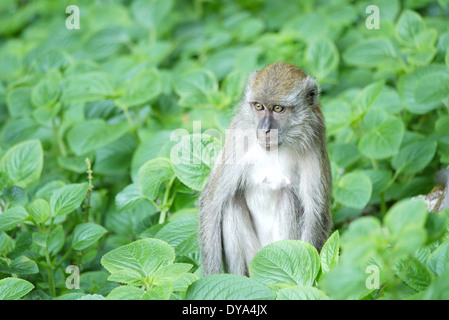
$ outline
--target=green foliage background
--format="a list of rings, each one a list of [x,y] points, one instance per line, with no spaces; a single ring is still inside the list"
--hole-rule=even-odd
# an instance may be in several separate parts
[[[409,198],[432,190],[434,173],[449,164],[449,2],[445,0],[307,1],[119,0],[101,1],[1,0],[0,13],[0,299],[406,299],[449,299],[449,248],[446,211],[439,214],[428,212],[424,202]],[[335,231],[320,254],[307,243],[291,240],[274,243],[259,251],[250,265],[250,277],[223,274],[202,278],[197,235],[197,199],[239,100],[248,73],[276,61],[292,62],[316,78],[321,88],[321,101],[328,132],[328,146],[334,182],[332,207]],[[80,29],[66,29],[66,6],[74,4],[80,8]],[[379,6],[380,29],[366,28],[372,12],[365,10],[372,4]],[[66,266],[77,265],[81,274],[79,289],[68,289],[75,281]],[[172,159],[181,150],[191,150],[191,161],[178,163]]]

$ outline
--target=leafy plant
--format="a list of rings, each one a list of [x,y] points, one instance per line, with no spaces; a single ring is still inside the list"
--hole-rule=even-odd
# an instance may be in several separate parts
[[[64,13],[69,3],[49,0],[31,1],[8,0],[0,2],[0,299],[448,299],[448,209],[440,213],[429,212],[423,201],[410,199],[433,189],[435,172],[449,165],[449,8],[447,2],[376,0],[380,13],[379,30],[366,27],[368,1],[321,3],[313,1],[187,1],[175,0],[94,2],[81,0],[76,4],[80,9],[80,29],[67,29]],[[216,159],[250,72],[276,61],[293,63],[318,80],[321,91],[320,101],[326,124],[333,181],[332,210],[335,230],[319,253],[306,242],[293,240],[279,241],[262,248],[251,261],[249,277],[226,274],[202,277],[198,237],[198,197]]]

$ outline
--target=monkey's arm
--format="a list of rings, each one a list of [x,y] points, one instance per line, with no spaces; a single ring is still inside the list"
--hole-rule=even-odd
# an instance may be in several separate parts
[[[223,202],[216,198],[216,182],[220,175],[222,170],[216,167],[216,171],[212,171],[206,184],[201,194],[200,201],[199,226],[199,232],[201,248],[202,262],[202,271],[204,276],[205,276],[222,272],[222,226]]]

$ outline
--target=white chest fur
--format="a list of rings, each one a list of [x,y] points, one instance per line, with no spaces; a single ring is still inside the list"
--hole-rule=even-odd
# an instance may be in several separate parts
[[[286,187],[297,181],[292,181],[293,173],[297,166],[292,160],[297,158],[281,150],[268,152],[256,145],[256,146],[249,150],[243,160],[249,169],[246,187],[246,201],[251,214],[259,241],[262,247],[274,241],[283,239],[282,231],[280,229],[280,215],[279,213],[281,197]]]

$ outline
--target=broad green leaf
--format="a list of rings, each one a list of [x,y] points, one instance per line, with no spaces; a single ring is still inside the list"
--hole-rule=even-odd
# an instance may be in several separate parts
[[[449,271],[449,266],[448,262],[449,260],[449,240],[447,240],[440,245],[439,245],[437,249],[433,252],[432,253],[427,261],[427,266],[436,276],[440,276]]]
[[[416,69],[413,72],[404,74],[399,78],[398,87],[398,93],[405,108],[409,111],[415,114],[424,114],[441,106],[442,104],[441,98],[447,95],[447,90],[449,75],[449,68],[443,65],[432,64],[432,65]],[[433,86],[429,87],[431,83]]]
[[[14,228],[19,224],[23,222],[28,216],[28,212],[21,206],[17,206],[8,209],[2,213],[0,215],[0,231],[8,231]]]
[[[76,226],[73,232],[72,247],[76,250],[83,250],[87,248],[92,245],[102,237],[108,231],[100,225],[90,222],[80,224]]]
[[[61,99],[64,103],[86,102],[105,99],[114,95],[114,90],[112,81],[107,74],[99,72],[89,72],[91,73],[79,74],[71,76],[63,82],[63,89]]]
[[[362,89],[361,91],[356,98],[354,104],[359,112],[359,113],[363,113],[367,111],[368,109],[374,102],[379,95],[381,91],[384,86],[384,81],[379,81],[371,84]]]
[[[324,274],[319,283],[320,288],[332,299],[337,299],[341,300],[346,299],[359,299],[368,293],[369,291],[366,285],[366,281],[368,276],[363,269],[352,266],[339,265],[328,273]]]
[[[174,282],[185,274],[193,267],[191,264],[183,263],[174,263],[160,268],[154,273],[152,277],[153,281],[153,284],[157,285],[161,285],[168,281]]]
[[[372,190],[372,185],[371,180],[367,176],[362,173],[356,172],[352,172],[344,175],[339,179],[335,186],[334,193],[336,200],[346,206],[353,208],[361,209],[365,207],[369,200],[371,196]]]
[[[25,295],[29,293],[34,287],[34,285],[27,281],[22,279],[16,278],[5,278],[0,280],[0,300],[17,300],[21,298]]]
[[[170,222],[165,225],[158,231],[154,237],[165,241],[172,246],[175,250],[177,257],[199,251],[199,247],[197,239],[198,237],[198,219],[196,215],[188,216],[180,217]]]
[[[387,244],[383,234],[382,227],[379,220],[373,217],[360,217],[352,222],[341,238],[341,243],[342,253],[340,257],[340,261],[337,267],[333,268],[330,272],[341,265],[350,266],[362,266],[366,263],[380,250],[384,250]]]
[[[117,287],[110,292],[106,298],[108,300],[141,300],[146,291],[144,289],[138,288],[134,286],[128,285],[124,285],[126,286],[121,286]]]
[[[28,209],[29,213],[29,214],[33,219],[38,224],[46,222],[50,217],[50,207],[47,201],[43,199],[38,199],[34,201],[33,201],[29,207]]]
[[[102,119],[90,119],[78,124],[70,129],[67,135],[67,140],[70,147],[76,155],[83,155],[106,145],[118,139],[125,134],[127,130],[127,126],[126,122],[120,122],[111,126]]]
[[[427,207],[424,201],[418,199],[414,200],[406,199],[395,204],[387,213],[384,219],[384,223],[387,228],[388,229],[391,241],[395,244],[397,251],[413,253],[417,248],[425,242],[427,234],[425,228],[425,224],[427,217]]]
[[[435,279],[425,292],[424,298],[428,300],[448,300],[449,298],[449,292],[448,288],[449,280],[449,272],[445,272],[439,277]]]
[[[0,170],[6,173],[13,184],[17,186],[24,187],[38,180],[41,174],[43,166],[43,151],[41,143],[39,140],[29,140],[18,144],[9,149],[3,156],[0,163]]]
[[[178,77],[174,85],[176,93],[181,97],[179,101],[180,106],[199,108],[209,106],[209,95],[213,92],[218,92],[218,83],[214,74],[206,70],[194,70],[182,75]]]
[[[31,95],[31,101],[36,108],[45,108],[50,107],[55,104],[59,96],[60,91],[57,85],[52,82],[48,80],[43,80],[37,84],[33,89]]]
[[[404,124],[402,120],[396,117],[389,115],[383,111],[378,109],[370,109],[365,115],[363,122],[364,133],[360,140],[358,145],[361,153],[370,158],[379,159],[383,159],[389,157],[398,153],[404,134]]]
[[[440,104],[444,99],[449,98],[449,72],[444,72],[442,69],[441,72],[435,73],[431,75],[429,74],[421,76],[423,77],[416,84],[414,88],[414,98],[417,104],[432,104],[430,103]]]
[[[7,98],[6,100],[9,114],[13,117],[27,116],[31,112],[33,107],[31,103],[31,95],[32,89],[29,87],[19,87],[15,88],[8,92]]]
[[[221,145],[215,141],[212,137],[205,134],[194,134],[181,136],[181,141],[172,147],[171,151],[170,158],[174,165],[174,171],[179,179],[186,185],[194,190],[201,191],[208,177],[215,160],[221,149]]]
[[[6,202],[8,203],[8,207],[11,207],[19,205],[24,206],[26,205],[28,201],[28,197],[26,191],[22,188],[14,186],[9,186],[11,187],[7,187],[3,188],[2,193],[2,199]]]
[[[305,61],[309,67],[312,74],[320,80],[323,80],[334,71],[338,67],[339,59],[338,49],[333,42],[325,38],[324,39],[320,39],[308,44],[307,48],[305,52]]]
[[[51,196],[49,204],[51,209],[51,214],[53,217],[66,215],[77,209],[83,201],[87,193],[88,189],[88,183],[83,183],[81,184],[70,184],[63,187],[57,190],[55,190]]]
[[[323,292],[314,287],[306,286],[291,286],[286,288],[281,289],[277,294],[276,300],[329,300],[328,296]]]
[[[171,264],[175,258],[174,249],[165,242],[157,239],[141,239],[115,249],[102,256],[101,263],[111,274],[109,280],[133,284],[136,285],[142,285],[152,277],[158,269]]]
[[[424,169],[430,162],[433,158],[435,154],[437,147],[437,143],[433,141],[417,141],[406,145],[405,147],[400,149],[399,153],[392,159],[392,165],[395,170],[407,174],[412,174],[420,171]]]
[[[422,19],[420,15],[413,11],[409,10],[404,10],[398,20],[396,27],[396,31],[398,39],[404,44],[409,46],[413,45],[418,46],[417,40],[417,36],[423,31],[424,27]]]
[[[163,25],[166,18],[170,11],[173,6],[173,0],[155,0],[151,1],[137,0],[132,3],[131,8],[131,12],[134,17],[138,23],[148,28],[152,29],[156,29],[162,25]]]
[[[275,298],[275,294],[268,288],[257,281],[254,280],[241,275],[227,274],[218,274],[201,278],[190,285],[187,291],[186,299],[189,300],[272,300]]]
[[[117,194],[115,200],[116,206],[119,211],[125,211],[133,209],[137,205],[143,200],[144,200],[144,196],[141,191],[140,187],[138,183],[134,183],[127,186],[121,191]]]
[[[272,243],[266,246],[257,252],[250,264],[249,270],[251,278],[256,280],[266,285],[287,283],[308,286],[314,285],[312,284],[318,274],[320,267],[320,258],[315,248],[310,244],[303,241],[295,240],[285,240]]]
[[[22,255],[14,259],[9,266],[9,272],[7,273],[12,273],[24,275],[27,274],[34,274],[39,273],[39,269],[35,261],[32,260],[27,257]]]
[[[343,54],[343,59],[347,64],[362,67],[376,67],[382,64],[388,64],[390,65],[396,63],[400,58],[400,52],[393,44],[389,38],[368,38],[355,43],[346,49]]]
[[[160,76],[157,72],[151,70],[147,70],[142,72],[128,82],[124,84],[122,88],[119,89],[123,91],[123,97],[115,100],[118,106],[123,108],[127,108],[143,104],[149,102],[159,96],[162,90],[162,84]]]
[[[173,169],[172,164],[170,160],[166,158],[156,158],[145,163],[140,169],[137,176],[141,192],[144,196],[151,200],[155,200],[157,198],[161,185],[164,183],[168,184],[168,183],[175,175]]]
[[[351,121],[354,116],[350,105],[346,101],[338,99],[333,99],[323,105],[323,112],[328,136],[329,135],[333,135],[346,128],[350,125]]]
[[[433,280],[434,278],[430,271],[424,264],[414,257],[407,258],[409,259],[399,261],[394,267],[399,278],[405,283],[413,289],[419,292],[425,290]]]
[[[325,243],[321,250],[320,255],[321,265],[321,269],[323,273],[327,273],[334,267],[338,264],[339,258],[339,253],[340,239],[338,230],[333,233]]]

